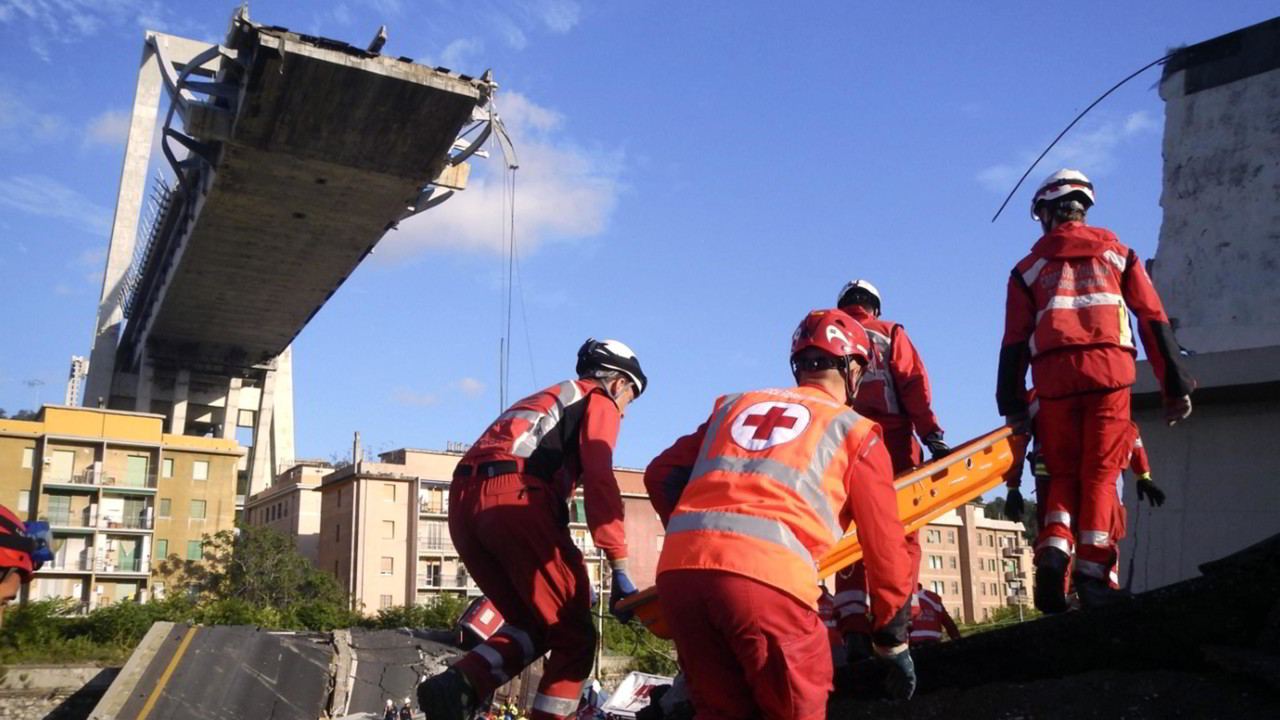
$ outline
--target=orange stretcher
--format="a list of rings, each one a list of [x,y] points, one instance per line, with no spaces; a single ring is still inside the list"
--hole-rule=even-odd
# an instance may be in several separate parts
[[[941,515],[974,499],[1021,472],[1029,435],[1016,433],[1011,426],[1004,426],[957,447],[948,456],[907,471],[895,478],[900,520],[906,533],[913,532]],[[618,609],[633,611],[636,618],[655,636],[669,639],[671,635],[662,615],[655,587],[649,587],[619,603]],[[845,536],[820,559],[817,570],[819,578],[824,578],[851,565],[861,557],[862,551],[854,528],[850,527]]]

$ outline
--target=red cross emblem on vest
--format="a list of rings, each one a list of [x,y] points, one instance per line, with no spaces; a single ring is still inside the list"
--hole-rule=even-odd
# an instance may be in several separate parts
[[[731,436],[735,443],[750,451],[758,451],[790,441],[801,435],[811,420],[810,411],[804,405],[784,402],[761,402],[752,404],[740,412],[734,419],[730,429]]]

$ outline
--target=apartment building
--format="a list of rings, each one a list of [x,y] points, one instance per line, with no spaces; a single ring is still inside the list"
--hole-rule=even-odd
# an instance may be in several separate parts
[[[920,584],[940,595],[949,613],[959,622],[975,623],[987,620],[998,608],[1026,604],[1032,589],[1032,549],[1026,544],[1021,523],[987,518],[982,505],[970,503],[949,512],[920,529],[921,560]]]
[[[33,421],[0,420],[0,503],[12,508],[22,519],[49,521],[54,539],[54,561],[42,568],[25,591],[25,599],[71,597],[86,609],[125,600],[141,601],[163,593],[163,580],[152,576],[158,561],[172,555],[192,560],[202,557],[202,536],[234,527],[237,467],[245,451],[232,440],[166,434],[164,416],[89,408],[45,405]]]
[[[321,530],[319,539],[318,568],[332,572],[357,605],[370,613],[389,606],[428,602],[437,594],[476,595],[480,592],[459,558],[448,531],[448,487],[462,452],[401,449],[379,455],[380,462],[361,462],[325,475],[320,486]],[[623,493],[632,577],[641,587],[652,583],[662,542],[662,527],[645,494],[640,470],[615,469]],[[569,506],[569,531],[586,558],[592,583],[600,584],[603,558],[593,543],[585,521],[585,504],[580,493]]]
[[[321,522],[321,503],[320,486],[324,477],[334,471],[333,464],[322,461],[300,461],[276,477],[272,485],[246,499],[244,509],[245,522],[249,525],[270,527],[294,538],[299,552],[320,568],[319,541]]]

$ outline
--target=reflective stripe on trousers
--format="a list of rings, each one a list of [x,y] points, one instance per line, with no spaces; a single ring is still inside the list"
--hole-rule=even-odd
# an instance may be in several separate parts
[[[567,717],[573,715],[576,711],[580,702],[579,698],[559,698],[538,692],[532,705],[532,709],[560,717]]]

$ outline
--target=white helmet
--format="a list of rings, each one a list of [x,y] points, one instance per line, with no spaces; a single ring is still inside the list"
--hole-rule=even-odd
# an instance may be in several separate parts
[[[621,372],[634,384],[636,397],[640,396],[647,387],[647,378],[642,370],[634,352],[625,344],[619,341],[610,339],[600,340],[589,338],[579,349],[575,370],[581,378],[593,370],[611,370]]]
[[[836,307],[838,308],[847,306],[853,302],[851,295],[855,291],[861,291],[862,294],[869,295],[874,301],[874,313],[878,317],[881,310],[881,297],[876,287],[866,280],[861,279],[857,279],[847,283],[838,294]]]
[[[1094,194],[1092,184],[1084,174],[1076,170],[1062,169],[1048,176],[1040,185],[1033,198],[1031,209],[1031,217],[1038,221],[1042,220],[1039,215],[1039,206],[1042,202],[1046,202],[1073,193],[1079,193],[1086,199],[1085,210],[1094,205]]]

